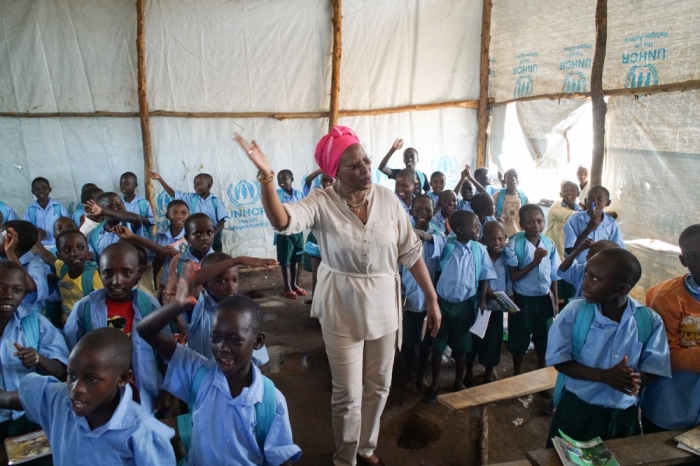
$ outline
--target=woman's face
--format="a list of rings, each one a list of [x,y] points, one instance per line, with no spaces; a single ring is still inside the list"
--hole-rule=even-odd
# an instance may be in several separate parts
[[[346,149],[341,157],[338,168],[337,178],[343,187],[352,191],[362,191],[370,188],[372,183],[371,170],[371,161],[360,144],[354,144]]]

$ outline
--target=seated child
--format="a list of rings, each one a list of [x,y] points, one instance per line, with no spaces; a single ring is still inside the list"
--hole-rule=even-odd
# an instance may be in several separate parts
[[[661,318],[654,312],[627,296],[641,276],[641,264],[631,253],[622,249],[609,249],[596,254],[586,263],[586,277],[583,284],[583,299],[574,300],[565,307],[550,329],[546,364],[554,366],[559,373],[554,400],[556,407],[546,444],[551,448],[551,438],[559,435],[558,430],[575,439],[589,439],[600,436],[603,440],[640,434],[638,396],[642,388],[658,376],[671,377],[668,343]]]
[[[409,270],[401,266],[402,292],[404,301],[403,322],[403,339],[401,351],[405,358],[407,367],[407,374],[406,389],[410,392],[423,391],[427,384],[424,377],[428,359],[431,340],[427,334],[425,339],[421,339],[422,330],[424,322],[427,317],[427,304],[424,293]],[[423,258],[432,282],[435,284],[435,280],[439,262],[438,258],[433,257],[435,240],[432,236],[444,237],[443,233],[438,227],[431,223],[433,216],[433,205],[432,198],[427,194],[414,197],[410,214],[414,221],[414,230],[422,241],[423,251]],[[419,351],[418,371],[415,370],[415,352],[417,346]]]
[[[96,188],[98,187],[93,183],[87,183],[82,186],[81,191],[81,197],[80,201],[76,204],[75,209],[72,215],[72,218],[77,226],[80,227],[83,223],[85,215],[84,210],[84,205],[83,205],[86,201],[83,200],[83,194],[86,190]]]
[[[490,221],[499,221],[494,215],[495,211],[494,206],[494,202],[491,196],[485,193],[477,193],[471,198],[470,207],[477,216],[481,226],[480,235],[480,239],[483,237],[485,224]]]
[[[0,202],[0,225],[8,221],[14,220],[18,220],[19,218],[15,211],[7,204],[1,201]]]
[[[164,358],[169,360],[164,388],[189,405],[193,427],[188,461],[191,466],[223,464],[248,465],[288,465],[298,460],[301,450],[293,442],[285,398],[251,361],[253,350],[262,348],[265,342],[265,335],[262,331],[262,309],[253,301],[243,296],[229,296],[218,304],[211,322],[210,351],[213,356],[208,359],[188,347],[175,343],[170,336],[160,330],[194,302],[191,265],[179,284],[177,297],[169,304],[147,316],[137,327],[137,332]]]
[[[547,348],[547,333],[557,310],[556,305],[558,301],[557,284],[557,271],[560,264],[559,257],[553,242],[543,234],[545,220],[541,208],[534,204],[526,204],[519,210],[520,227],[523,231],[511,237],[506,246],[505,252],[506,262],[509,267],[509,275],[513,284],[515,302],[521,311],[508,315],[508,350],[512,354],[514,375],[522,373],[522,361],[532,339],[538,359],[538,368],[545,368],[545,356]]]
[[[700,399],[697,395],[700,389],[700,359],[697,355],[700,351],[700,265],[700,225],[696,224],[688,227],[682,232],[679,238],[681,253],[679,257],[682,265],[688,268],[689,273],[661,283],[648,290],[646,298],[647,305],[658,313],[663,321],[670,352],[670,359],[672,378],[661,378],[646,387],[642,395],[641,407],[643,434],[652,433],[664,430],[687,430],[697,426],[700,419]]]
[[[32,194],[38,199],[26,208],[24,215],[24,220],[28,221],[36,227],[42,244],[49,249],[55,247],[55,239],[53,235],[53,230],[54,224],[59,217],[71,217],[66,208],[59,202],[49,197],[52,189],[47,179],[39,177],[32,180]]]
[[[558,269],[558,277],[572,286],[574,290],[573,298],[578,298],[582,297],[582,291],[581,287],[585,276],[585,263],[591,259],[595,254],[607,249],[620,248],[617,244],[611,241],[605,240],[595,241],[587,239],[572,252],[560,265]],[[586,256],[586,262],[582,263],[577,261],[577,257],[585,250],[589,250]]]
[[[427,194],[432,198],[434,205],[436,205],[440,194],[444,189],[446,184],[446,178],[445,174],[439,171],[431,173],[430,182],[431,190]]]
[[[289,299],[297,299],[298,296],[306,296],[307,292],[298,285],[299,265],[300,257],[304,247],[303,232],[291,235],[279,235],[275,234],[274,239],[277,251],[277,259],[280,265],[284,286],[282,293],[283,296]],[[282,204],[299,202],[303,197],[303,193],[293,188],[293,173],[289,170],[281,170],[277,176],[278,184],[281,188],[277,190],[277,194]]]
[[[143,227],[142,232],[143,236],[149,239],[153,238],[153,227],[155,223],[152,206],[148,200],[135,193],[138,186],[138,180],[136,175],[131,172],[126,172],[120,178],[119,186],[120,190],[123,195],[123,200],[126,211],[139,215],[141,223]]]
[[[614,242],[624,249],[624,244],[622,234],[615,219],[608,214],[604,213],[603,209],[610,205],[610,196],[608,190],[602,186],[595,186],[589,191],[588,202],[588,210],[577,212],[572,214],[567,221],[564,228],[566,254],[570,254],[582,243],[588,238],[595,241],[604,240],[609,240]],[[584,256],[579,256],[577,260],[580,262],[585,262]]]
[[[141,216],[127,211],[121,198],[116,193],[108,192],[99,196],[96,202],[90,200],[85,204],[86,212],[90,215],[103,217],[103,222],[86,235],[90,251],[97,262],[99,262],[99,258],[106,247],[119,241],[119,237],[114,231],[114,227],[127,222],[136,234],[142,234],[143,226],[141,222]]]
[[[86,236],[99,225],[103,220],[101,215],[94,215],[86,213],[83,206],[89,201],[97,202],[97,200],[104,192],[103,190],[97,187],[93,188],[87,188],[81,192],[81,204],[82,214],[81,218],[82,222],[79,227],[80,231]]]
[[[451,227],[456,237],[448,238],[434,237],[434,257],[439,257],[442,272],[436,287],[438,302],[442,316],[442,323],[438,332],[432,343],[432,383],[424,397],[424,402],[431,403],[436,400],[439,389],[439,382],[442,354],[448,344],[452,350],[452,355],[455,360],[455,376],[453,391],[464,390],[465,364],[465,355],[472,351],[472,341],[470,329],[473,324],[476,312],[486,309],[486,292],[489,280],[497,278],[486,248],[478,242],[480,227],[478,218],[473,212],[457,211],[450,218]]]
[[[430,190],[429,181],[424,173],[415,169],[419,160],[418,152],[413,148],[407,148],[403,154],[403,161],[406,168],[414,170],[416,173],[416,195]],[[401,169],[391,169],[386,167],[390,158],[395,152],[403,147],[403,139],[397,139],[393,144],[389,151],[380,163],[377,169],[381,172],[388,176],[389,179],[395,179]]]
[[[302,192],[304,197],[308,196],[312,189],[325,189],[331,186],[335,183],[335,179],[328,175],[323,173],[321,169],[319,168],[304,178],[303,187]]]
[[[402,170],[396,175],[395,192],[401,203],[406,213],[410,216],[410,211],[412,204],[416,184],[415,180],[416,178],[415,171],[407,168]]]
[[[30,373],[38,371],[61,379],[65,377],[66,364],[68,360],[68,349],[60,332],[44,317],[31,307],[25,307],[21,304],[26,293],[25,272],[21,265],[3,259],[0,263],[0,291],[2,291],[2,306],[0,306],[0,334],[4,342],[0,346],[0,365],[2,377],[2,388],[7,391],[17,390],[23,377]],[[0,435],[5,438],[19,435],[40,429],[26,420],[21,406],[14,408],[3,405],[0,410]]]
[[[566,256],[565,251],[564,227],[569,217],[575,212],[582,211],[577,202],[578,192],[578,186],[573,182],[567,181],[562,184],[560,190],[561,202],[556,202],[551,206],[547,216],[547,229],[545,233],[549,238],[553,240],[559,254],[560,260],[564,260]]]
[[[478,168],[474,171],[474,177],[478,182],[484,188],[484,192],[491,196],[500,190],[503,186],[499,187],[495,187],[491,185],[490,178],[488,174],[488,168],[482,167]],[[503,182],[501,173],[499,170],[498,175],[499,181]]]
[[[159,305],[158,301],[135,288],[141,276],[138,251],[131,245],[121,241],[107,246],[100,257],[99,270],[104,289],[96,290],[76,303],[65,325],[64,332],[69,347],[73,349],[84,335],[94,329],[105,327],[112,327],[122,331],[133,340],[132,366],[134,370],[135,385],[142,405],[148,412],[153,412],[163,376],[159,373],[159,363],[151,349],[133,329],[136,324]]]
[[[61,232],[67,230],[76,230],[78,227],[74,221],[71,217],[61,217],[54,223],[53,234],[55,240]],[[53,247],[50,251],[53,255],[57,255],[57,247]]]
[[[485,245],[497,277],[488,280],[488,287],[486,292],[487,304],[492,311],[489,319],[488,325],[483,339],[472,333],[472,351],[466,354],[466,373],[464,385],[468,388],[474,385],[473,378],[473,365],[478,355],[479,362],[484,368],[484,384],[494,381],[494,368],[499,364],[503,335],[503,312],[492,310],[491,301],[495,298],[494,293],[498,291],[506,292],[509,296],[513,296],[512,285],[509,279],[507,266],[504,251],[506,242],[505,231],[502,224],[497,221],[488,221],[483,228],[483,236],[481,242]]]
[[[433,218],[433,223],[440,228],[443,233],[448,234],[452,231],[448,222],[452,214],[457,211],[457,198],[455,194],[452,190],[443,190],[440,195],[438,201],[438,205],[440,210],[436,212]]]
[[[170,225],[157,232],[152,241],[165,248],[172,248],[180,253],[184,252],[188,244],[185,238],[185,232],[184,225],[186,220],[190,215],[188,206],[183,200],[174,200],[169,203],[165,215]],[[158,256],[153,260],[154,275],[157,276],[160,270],[163,270],[160,283],[163,288],[167,280],[172,257],[169,254],[164,256]]]
[[[121,332],[110,328],[100,328],[89,333],[75,346],[68,360],[68,382],[62,382],[54,377],[28,373],[19,384],[18,391],[0,392],[0,406],[17,410],[24,409],[28,419],[39,424],[50,442],[54,466],[135,464],[162,465],[175,465],[175,456],[169,440],[175,435],[173,430],[154,418],[147,410],[132,400],[133,394],[128,382],[132,374],[131,367],[132,341]]]
[[[589,169],[583,166],[579,166],[576,173],[579,184],[578,186],[579,190],[579,206],[583,209],[587,208],[586,204],[591,186],[589,182]]]
[[[519,179],[517,171],[513,168],[505,172],[505,180],[506,188],[502,189],[496,193],[492,195],[496,207],[495,211],[497,217],[502,218],[507,236],[510,237],[521,230],[520,223],[520,219],[518,216],[520,208],[528,203],[528,199],[524,192],[518,189]]]
[[[44,311],[45,302],[49,294],[47,277],[50,273],[50,269],[39,256],[31,252],[33,246],[39,242],[38,229],[28,221],[20,220],[13,220],[0,226],[0,257],[7,259],[21,266],[25,272],[25,287],[26,293],[22,301],[23,306],[29,308],[36,307]]]
[[[223,203],[220,199],[211,193],[211,189],[213,185],[213,179],[210,174],[202,173],[198,174],[194,179],[194,193],[185,193],[179,190],[173,190],[163,179],[158,173],[152,172],[150,175],[152,179],[158,180],[167,194],[176,199],[180,199],[186,202],[189,208],[190,214],[203,213],[207,215],[211,220],[214,226],[214,234],[213,249],[220,252],[222,249],[222,234],[228,214]]]

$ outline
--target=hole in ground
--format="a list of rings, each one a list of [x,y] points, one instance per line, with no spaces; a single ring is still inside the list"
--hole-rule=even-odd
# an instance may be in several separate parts
[[[439,439],[441,435],[441,430],[437,424],[416,414],[411,414],[406,420],[401,423],[397,443],[400,448],[406,449],[417,450],[422,449]]]

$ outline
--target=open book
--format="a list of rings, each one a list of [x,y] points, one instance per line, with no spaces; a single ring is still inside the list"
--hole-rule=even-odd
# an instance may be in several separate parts
[[[511,300],[505,292],[501,291],[494,292],[495,299],[489,300],[488,305],[489,310],[499,312],[504,312],[515,313],[520,311],[519,307]]]
[[[555,448],[564,466],[619,466],[619,464],[599,437],[583,442],[572,439],[559,430],[561,437],[555,437],[552,439]]]
[[[678,443],[678,448],[682,449],[689,452],[700,456],[700,427],[697,427],[674,438]]]
[[[4,441],[8,459],[8,465],[15,465],[24,463],[32,460],[50,455],[51,451],[48,440],[43,431],[39,431],[16,437],[8,438]]]

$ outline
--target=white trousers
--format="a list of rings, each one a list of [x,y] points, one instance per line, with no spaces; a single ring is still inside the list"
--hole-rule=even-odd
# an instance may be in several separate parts
[[[375,340],[363,340],[331,334],[324,331],[323,336],[331,370],[333,386],[332,399],[332,421],[336,447],[334,458],[334,466],[355,466],[357,453],[364,457],[369,457],[373,454],[377,444],[381,417],[390,389],[397,334],[393,332]]]

